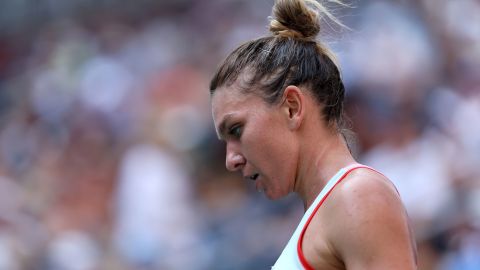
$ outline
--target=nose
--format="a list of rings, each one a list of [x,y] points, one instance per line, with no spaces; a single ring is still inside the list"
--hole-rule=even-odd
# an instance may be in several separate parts
[[[234,149],[231,145],[227,144],[226,155],[226,169],[233,172],[239,170],[245,165],[246,161],[246,160],[242,154],[238,151]]]

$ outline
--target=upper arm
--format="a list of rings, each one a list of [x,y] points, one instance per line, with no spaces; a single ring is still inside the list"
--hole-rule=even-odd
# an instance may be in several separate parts
[[[414,244],[411,237],[406,213],[399,197],[395,190],[383,176],[373,173],[365,173],[347,180],[339,186],[333,201],[334,212],[330,229],[329,237],[333,247],[344,263],[347,269],[403,269],[416,269]]]

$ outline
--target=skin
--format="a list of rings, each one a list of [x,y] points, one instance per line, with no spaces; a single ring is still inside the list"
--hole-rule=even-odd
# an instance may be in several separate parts
[[[212,113],[218,137],[226,142],[226,168],[232,171],[239,171],[247,179],[254,174],[260,174],[255,181],[257,189],[265,192],[266,196],[271,199],[277,199],[295,191],[303,201],[305,209],[309,207],[331,177],[341,168],[356,163],[342,137],[332,125],[327,125],[321,115],[321,107],[308,92],[296,86],[286,86],[280,102],[272,105],[267,104],[262,98],[254,94],[243,94],[234,84],[226,88],[218,88],[212,97]],[[314,269],[416,269],[415,245],[410,232],[405,211],[398,194],[392,184],[382,175],[367,169],[357,169],[347,176],[334,190],[313,218],[305,233],[302,249],[306,259]]]

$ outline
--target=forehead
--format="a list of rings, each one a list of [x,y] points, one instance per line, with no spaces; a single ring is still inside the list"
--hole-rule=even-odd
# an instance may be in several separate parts
[[[216,123],[227,114],[230,114],[243,108],[243,106],[247,105],[252,98],[250,94],[245,94],[240,91],[235,89],[224,88],[220,88],[215,91],[212,97],[211,101],[212,105],[212,110],[213,118]]]
[[[222,87],[216,90],[212,96],[212,109],[214,110],[223,107],[223,106],[228,104],[228,105],[240,103],[245,101],[247,100],[249,95],[247,94],[241,93],[243,92],[239,90],[231,87],[226,88]]]
[[[260,109],[266,105],[262,98],[254,94],[246,93],[236,89],[226,88],[220,88],[215,91],[212,97],[211,101],[212,105],[212,114],[216,129],[218,129],[223,120],[230,117],[234,116],[243,115],[247,113],[256,111]]]

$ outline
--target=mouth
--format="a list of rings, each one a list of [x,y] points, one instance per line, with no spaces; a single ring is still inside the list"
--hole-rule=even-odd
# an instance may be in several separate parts
[[[253,181],[257,180],[257,179],[259,175],[260,174],[256,173],[251,175],[247,178]]]
[[[245,176],[245,178],[250,180],[254,181],[258,179],[259,175],[260,174],[257,173],[253,174],[249,176]]]
[[[244,179],[254,181],[255,183],[255,188],[257,191],[257,192],[261,193],[265,192],[265,187],[264,189],[262,181],[256,181],[261,178],[261,175],[259,173],[255,173],[253,174],[244,176]]]

